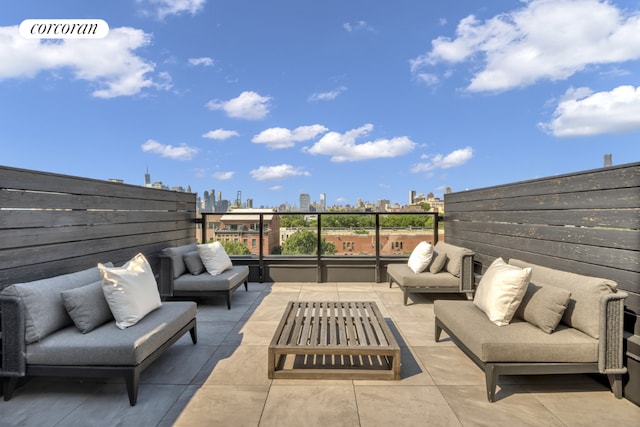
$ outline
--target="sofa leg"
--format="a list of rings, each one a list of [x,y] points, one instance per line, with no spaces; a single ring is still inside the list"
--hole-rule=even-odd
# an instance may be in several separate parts
[[[487,393],[487,397],[489,402],[495,402],[495,392],[497,384],[498,376],[496,372],[494,364],[487,364],[485,367],[485,377]]]
[[[623,387],[622,374],[609,374],[608,377],[613,392],[615,397],[619,399],[623,398]]]
[[[193,324],[195,325],[189,330],[190,334],[193,344],[196,344],[197,342],[197,324]]]
[[[225,294],[228,310],[232,309],[231,308],[231,295],[232,291],[230,291]]]
[[[435,327],[434,332],[435,342],[439,342],[440,337],[441,335],[442,329],[439,325],[437,321],[435,323]]]
[[[140,373],[137,369],[133,369],[125,375],[125,380],[128,394],[130,403],[131,406],[135,406],[137,402],[137,396]]]
[[[9,401],[11,399],[17,383],[18,379],[17,377],[8,377],[3,380],[2,388],[5,401]]]
[[[403,288],[403,293],[404,305],[406,306],[408,302],[408,292],[407,288]]]
[[[244,283],[245,291],[248,291],[248,281],[247,279]]]

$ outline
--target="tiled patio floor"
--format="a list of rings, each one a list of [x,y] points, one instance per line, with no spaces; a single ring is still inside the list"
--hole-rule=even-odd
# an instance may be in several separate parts
[[[434,342],[432,300],[423,294],[413,297],[413,304],[403,306],[401,291],[384,283],[249,283],[249,293],[240,288],[234,295],[231,310],[227,310],[224,299],[200,300],[198,315],[198,344],[194,346],[186,335],[142,375],[137,407],[130,407],[123,381],[74,380],[34,378],[18,389],[10,402],[0,402],[0,426],[297,426],[542,426],[640,426],[640,408],[629,401],[616,399],[606,386],[586,375],[510,377],[501,379],[496,402],[492,404],[486,401],[484,374],[450,341]],[[290,300],[373,300],[379,305],[402,349],[401,381],[325,380],[268,380],[267,375],[267,348],[286,304]]]

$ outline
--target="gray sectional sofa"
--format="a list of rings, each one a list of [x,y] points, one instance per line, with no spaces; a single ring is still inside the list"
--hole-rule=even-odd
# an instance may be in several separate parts
[[[486,314],[471,301],[457,300],[438,300],[434,302],[435,326],[435,342],[439,341],[442,329],[485,372],[488,401],[494,402],[496,386],[500,375],[595,373],[607,374],[615,397],[622,398],[622,376],[626,371],[623,362],[623,320],[624,300],[628,294],[616,290],[616,283],[610,280],[575,274],[517,260],[511,259],[508,264],[523,268],[531,268],[531,274],[525,296],[512,321],[506,326],[498,326],[490,321]],[[554,310],[560,322],[555,329],[544,327],[549,317]],[[566,309],[559,309],[553,292],[566,294]]]
[[[0,292],[0,323],[2,327],[0,378],[3,383],[4,400],[10,399],[19,378],[27,376],[56,376],[105,377],[124,376],[131,406],[136,405],[138,385],[141,372],[160,356],[175,342],[188,331],[194,344],[197,342],[196,321],[196,304],[192,302],[165,302],[159,307],[147,314],[136,324],[125,329],[118,328],[110,312],[101,289],[101,277],[98,268],[94,267],[86,270],[31,282],[9,285]]]
[[[203,297],[225,295],[228,309],[231,309],[231,297],[234,291],[243,283],[246,291],[248,290],[249,266],[235,265],[218,275],[211,275],[200,264],[195,267],[192,265],[198,263],[197,243],[167,248],[160,254],[160,276],[159,283],[161,297]]]
[[[404,305],[407,305],[408,294],[413,293],[463,293],[471,300],[474,290],[474,284],[473,263],[474,251],[440,241],[434,247],[433,259],[425,271],[415,274],[406,263],[388,264],[387,269],[390,289],[395,282],[403,292]],[[444,264],[438,263],[439,257],[443,259]]]

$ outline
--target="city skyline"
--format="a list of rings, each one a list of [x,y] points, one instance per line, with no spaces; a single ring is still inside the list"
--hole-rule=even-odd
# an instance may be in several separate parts
[[[0,4],[0,114],[7,119],[0,128],[2,165],[105,180],[113,178],[139,186],[141,166],[172,187],[183,187],[199,194],[214,187],[233,203],[238,190],[256,206],[299,205],[299,194],[326,195],[326,206],[381,200],[405,204],[409,189],[442,197],[446,188],[462,191],[599,168],[605,153],[611,153],[614,165],[640,161],[640,87],[636,77],[640,71],[640,5],[632,0],[528,0],[432,2],[408,0],[401,4],[368,0],[309,2],[278,0],[267,2],[241,2],[225,0],[129,0],[106,2],[28,0]],[[51,40],[24,36],[20,23],[41,20],[87,19],[106,23],[109,29],[104,38]]]

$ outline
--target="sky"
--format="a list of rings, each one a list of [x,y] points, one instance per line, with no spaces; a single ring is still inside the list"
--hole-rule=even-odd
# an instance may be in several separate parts
[[[121,0],[99,1],[73,0],[4,0],[0,2],[0,165],[99,179],[122,179],[127,184],[143,185],[147,167],[152,179],[170,187],[182,186],[202,195],[205,190],[221,192],[223,199],[252,199],[254,207],[298,206],[300,193],[308,193],[314,202],[325,192],[328,205],[384,200],[407,205],[410,191],[442,197],[447,186],[457,192],[603,167],[605,154],[611,154],[614,165],[640,161],[640,1],[557,0],[443,1],[407,0]],[[26,19],[54,23],[70,19],[103,20],[109,27],[105,37],[48,39],[26,35],[19,27]]]

